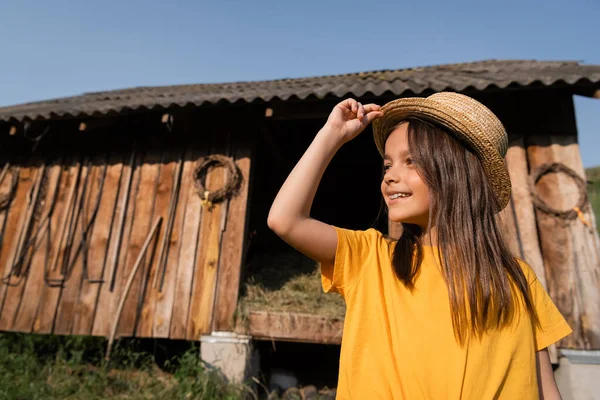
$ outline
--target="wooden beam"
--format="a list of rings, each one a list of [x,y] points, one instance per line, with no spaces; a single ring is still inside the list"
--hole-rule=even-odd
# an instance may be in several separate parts
[[[312,343],[331,344],[341,344],[343,328],[343,320],[339,320],[303,314],[264,312],[251,312],[248,317],[248,334],[259,340],[271,340]]]

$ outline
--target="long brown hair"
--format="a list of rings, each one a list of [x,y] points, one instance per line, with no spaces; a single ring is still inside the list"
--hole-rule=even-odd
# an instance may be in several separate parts
[[[435,226],[439,262],[447,284],[455,336],[462,345],[471,334],[479,336],[489,329],[506,327],[513,320],[518,303],[515,291],[521,294],[527,311],[537,324],[537,316],[532,303],[528,282],[518,261],[511,253],[501,234],[497,221],[499,206],[479,159],[469,148],[450,133],[435,124],[412,117],[408,121],[408,139],[411,156],[421,178],[428,187],[430,195],[429,230]],[[422,232],[420,227],[410,224],[403,224],[403,232],[396,245],[393,257],[393,265],[396,275],[407,287],[412,288],[423,258]]]

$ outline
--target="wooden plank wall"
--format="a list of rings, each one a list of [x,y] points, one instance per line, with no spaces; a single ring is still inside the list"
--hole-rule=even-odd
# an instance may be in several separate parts
[[[160,216],[164,220],[147,253],[129,291],[119,322],[117,336],[151,337],[196,340],[215,329],[231,330],[237,299],[246,225],[246,215],[253,140],[248,132],[225,124],[207,126],[205,118],[193,116],[176,119],[171,132],[154,116],[157,123],[141,119],[114,127],[112,132],[56,132],[67,135],[97,135],[92,138],[79,137],[71,147],[79,149],[61,154],[49,151],[14,162],[19,181],[13,200],[8,208],[0,211],[1,244],[0,249],[0,268],[8,284],[0,283],[0,330],[45,333],[107,336],[117,317],[115,313],[125,285],[152,225]],[[197,159],[208,154],[222,154],[232,157],[241,169],[244,185],[236,197],[208,208],[203,205],[193,183],[192,175]],[[208,191],[220,188],[228,177],[225,168],[213,168],[208,175],[206,184]],[[13,174],[9,174],[0,185],[0,194],[7,190]],[[17,262],[22,255],[25,259],[20,276],[15,274]],[[4,154],[0,160],[2,166],[11,158]]]

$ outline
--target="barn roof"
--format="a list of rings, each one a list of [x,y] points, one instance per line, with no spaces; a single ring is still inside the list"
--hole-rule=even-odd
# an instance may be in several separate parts
[[[29,119],[36,120],[96,116],[175,107],[198,106],[205,104],[247,102],[316,98],[374,95],[418,95],[428,91],[484,91],[492,89],[521,88],[533,86],[552,87],[576,87],[595,90],[600,89],[600,65],[586,65],[571,61],[498,60],[489,60],[477,62],[357,73],[327,76],[263,81],[134,88],[92,93],[0,108],[0,121],[21,120]]]

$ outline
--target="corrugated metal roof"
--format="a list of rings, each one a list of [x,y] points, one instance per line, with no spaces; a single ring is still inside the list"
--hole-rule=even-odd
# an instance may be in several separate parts
[[[600,88],[600,65],[586,65],[570,61],[489,60],[478,62],[435,66],[317,77],[250,82],[241,82],[218,84],[203,84],[155,87],[143,87],[103,92],[89,93],[77,96],[0,108],[0,121],[31,119],[46,119],[93,116],[151,109],[164,109],[173,107],[198,106],[207,103],[269,101],[276,99],[287,100],[294,97],[305,99],[310,96],[323,99],[328,96],[343,97],[350,95],[360,97],[366,94],[380,95],[387,94],[399,96],[407,94],[420,94],[427,90],[436,91],[448,90],[457,91],[473,90],[482,91],[494,87],[504,89],[510,85],[524,87],[536,84],[551,86],[558,84],[574,85],[581,84]]]

